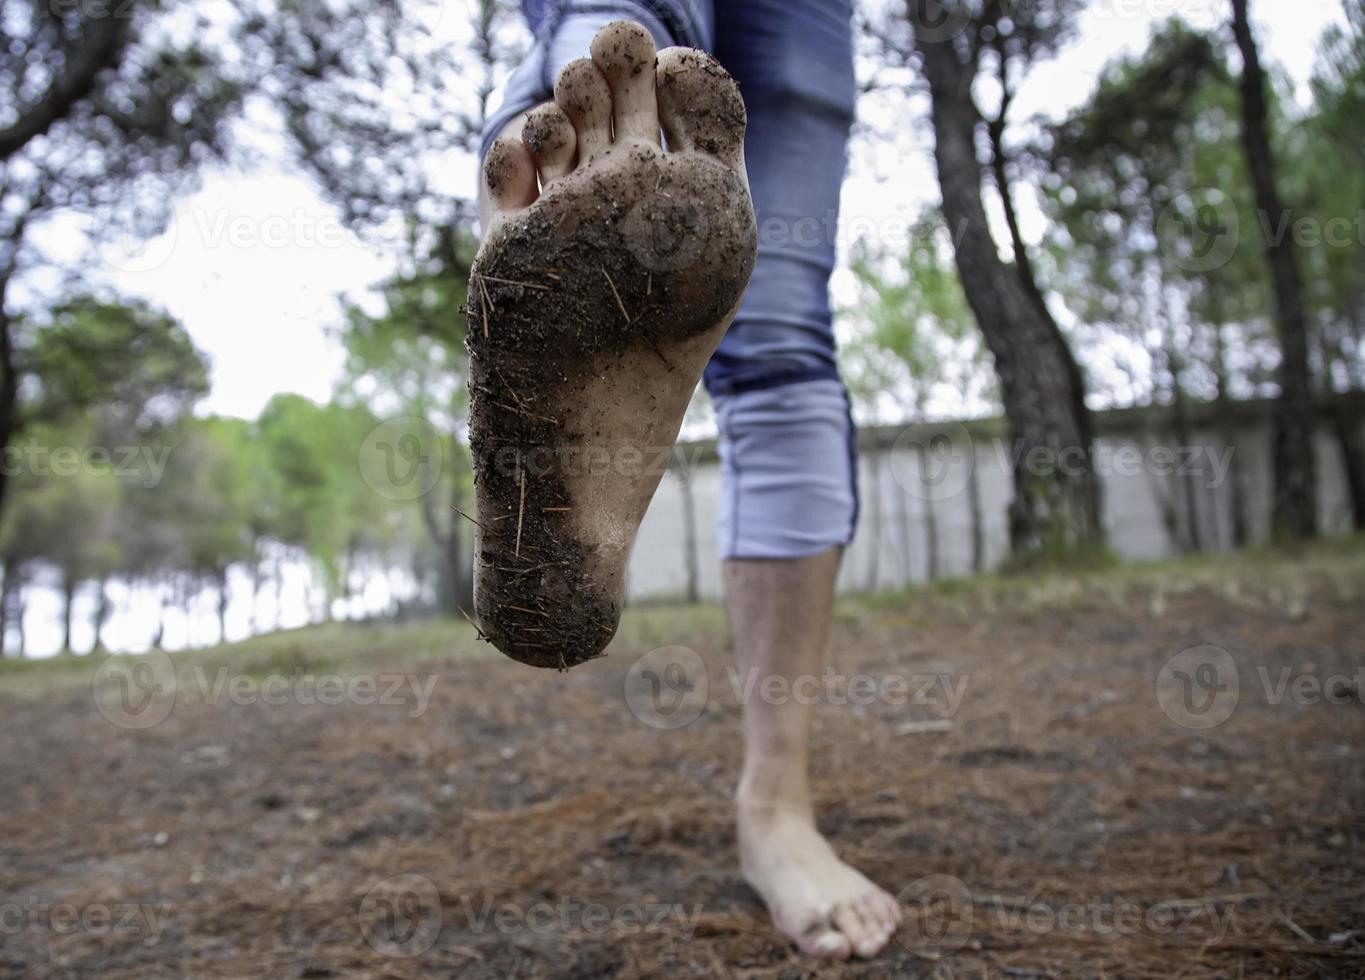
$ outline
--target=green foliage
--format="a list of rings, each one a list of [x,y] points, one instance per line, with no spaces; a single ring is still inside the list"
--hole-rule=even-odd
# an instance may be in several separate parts
[[[430,458],[440,457],[440,471],[431,475],[429,490],[407,506],[406,513],[390,513],[394,539],[407,542],[414,551],[427,553],[417,562],[435,564],[439,570],[438,601],[448,612],[468,605],[472,581],[472,551],[463,549],[460,510],[470,510],[472,470],[466,438],[468,363],[461,311],[467,300],[470,272],[478,244],[470,233],[454,226],[437,229],[410,260],[409,267],[382,285],[383,310],[375,315],[355,305],[348,307],[342,337],[347,352],[346,375],[338,396],[346,403],[367,406],[377,417],[407,419],[440,444],[426,447]],[[422,522],[427,540],[424,548],[411,538],[406,523]],[[451,501],[449,506],[437,507],[437,501]]]
[[[1196,32],[1177,19],[1163,24],[1142,56],[1123,58],[1109,66],[1091,99],[1046,135],[1044,150],[1052,171],[1045,183],[1044,210],[1052,220],[1047,245],[1054,283],[1097,344],[1105,344],[1104,335],[1126,337],[1148,352],[1156,364],[1150,374],[1140,365],[1128,369],[1152,387],[1154,396],[1187,383],[1180,372],[1200,357],[1214,374],[1222,371],[1212,342],[1199,339],[1198,328],[1238,324],[1245,347],[1266,334],[1265,313],[1268,307],[1257,213],[1239,137],[1238,93],[1216,37]]]
[[[56,424],[96,412],[122,433],[144,432],[186,413],[208,390],[207,364],[178,321],[140,301],[117,302],[86,295],[70,298],[52,310],[49,322],[20,332],[31,334],[31,342],[22,359],[30,381],[21,392],[24,417],[34,421]]]
[[[852,397],[875,414],[876,404],[891,392],[905,392],[900,405],[902,416],[921,412],[935,384],[966,383],[984,357],[973,318],[952,260],[947,230],[936,210],[923,215],[910,229],[908,246],[902,254],[886,254],[865,242],[856,247],[850,264],[859,284],[858,304],[845,312],[857,330],[853,342],[844,347],[843,360]]]
[[[1348,27],[1332,27],[1323,39],[1318,67],[1312,82],[1316,109],[1294,129],[1287,154],[1285,184],[1295,199],[1301,203],[1314,233],[1297,244],[1306,254],[1306,267],[1311,274],[1307,292],[1314,306],[1326,372],[1332,382],[1344,381],[1351,388],[1365,387],[1365,229],[1362,224],[1365,195],[1365,121],[1365,0],[1347,0]],[[1333,378],[1338,367],[1345,378]]]
[[[382,502],[359,477],[356,460],[365,436],[379,423],[364,407],[334,404],[320,405],[298,395],[280,395],[272,399],[259,418],[258,435],[264,449],[264,463],[279,476],[279,495],[273,532],[279,541],[312,558],[323,572],[328,585],[335,591],[342,583],[345,556],[372,532],[374,512]]]
[[[119,555],[116,532],[122,490],[110,466],[90,466],[85,450],[92,427],[87,421],[62,428],[37,426],[21,449],[29,463],[16,481],[17,491],[0,534],[0,548],[8,567],[19,568],[38,559],[55,567],[69,588],[111,574],[118,565]]]
[[[467,355],[464,346],[464,322],[460,312],[468,299],[469,275],[477,245],[472,235],[462,229],[446,228],[436,234],[429,250],[412,261],[411,267],[380,286],[384,309],[374,316],[355,304],[348,305],[341,338],[347,353],[344,393],[351,399],[368,401],[378,413],[415,415],[427,419],[442,432],[454,432],[466,410]]]

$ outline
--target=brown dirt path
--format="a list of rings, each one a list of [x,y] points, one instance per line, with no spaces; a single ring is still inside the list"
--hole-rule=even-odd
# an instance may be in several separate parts
[[[904,677],[907,687],[821,708],[815,769],[823,826],[850,860],[912,903],[912,920],[888,951],[871,963],[816,965],[789,950],[736,872],[729,800],[739,760],[737,695],[725,673],[733,662],[714,614],[645,621],[606,658],[561,676],[491,657],[404,661],[402,650],[370,669],[382,685],[397,670],[434,686],[424,711],[409,687],[401,704],[264,704],[227,696],[181,681],[170,718],[142,732],[109,724],[84,683],[34,697],[0,693],[0,976],[53,977],[1356,977],[1365,975],[1365,713],[1359,676],[1365,661],[1365,609],[1357,593],[1320,583],[1297,595],[1212,588],[1145,595],[1088,593],[1033,606],[950,596],[844,606],[835,636],[837,670],[846,677]],[[1175,652],[1209,645],[1228,652],[1241,686],[1231,718],[1210,729],[1183,727],[1161,710],[1156,679]],[[699,651],[710,691],[697,720],[675,731],[649,727],[631,711],[650,679],[626,676],[639,651],[678,642]]]

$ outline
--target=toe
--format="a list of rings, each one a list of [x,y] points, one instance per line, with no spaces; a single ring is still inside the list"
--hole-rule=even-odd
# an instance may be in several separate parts
[[[558,78],[555,89],[555,101],[575,128],[580,163],[586,163],[609,148],[611,143],[612,96],[607,81],[591,59],[578,59],[565,67]]]
[[[507,210],[525,207],[534,202],[538,192],[535,167],[529,151],[521,141],[504,137],[498,139],[489,150],[484,166],[484,179],[491,199],[498,210]]]
[[[592,58],[610,86],[613,102],[614,141],[646,141],[659,146],[659,124],[655,85],[656,50],[652,35],[640,25],[629,21],[615,21],[599,31],[591,46]]]
[[[797,935],[796,940],[798,948],[808,955],[824,958],[840,960],[847,960],[853,951],[846,936],[836,929],[827,921],[822,920]]]
[[[705,53],[691,49],[673,47],[658,53],[656,73],[657,101],[660,120],[671,150],[697,150],[713,154],[732,166],[736,166],[742,161],[742,149],[747,120],[744,104],[734,81],[715,59]]]
[[[860,958],[867,958],[876,954],[886,944],[887,936],[862,902],[846,902],[836,907],[832,917],[835,924],[847,939],[852,952]]]
[[[903,911],[895,897],[883,891],[878,899],[883,911],[883,918],[893,933],[903,920]]]
[[[532,111],[528,116],[522,131],[522,140],[533,158],[543,185],[547,186],[572,171],[577,144],[577,137],[573,126],[563,110],[556,103],[547,103]]]
[[[900,920],[900,911],[893,898],[881,891],[865,897],[862,901],[862,916],[872,929],[876,942],[874,952],[879,951],[889,940],[896,930]]]

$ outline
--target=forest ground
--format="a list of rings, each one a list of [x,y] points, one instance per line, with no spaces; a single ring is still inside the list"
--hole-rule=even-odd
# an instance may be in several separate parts
[[[731,794],[740,761],[740,698],[794,696],[733,677],[723,612],[712,607],[633,609],[608,657],[561,675],[504,661],[461,622],[321,626],[166,658],[62,658],[0,667],[0,976],[51,977],[1356,977],[1365,975],[1365,683],[1365,542],[1355,538],[1302,552],[1213,557],[1084,574],[975,579],[840,603],[832,644],[835,672],[820,681],[813,761],[822,827],[846,857],[904,900],[910,915],[893,944],[873,961],[820,965],[794,954],[736,871]]]

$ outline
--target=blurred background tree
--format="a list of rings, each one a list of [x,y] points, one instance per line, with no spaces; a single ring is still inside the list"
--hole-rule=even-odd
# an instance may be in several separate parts
[[[1053,56],[1071,33],[1082,4],[1077,0],[1058,0],[1020,5],[994,0],[906,0],[904,20],[890,24],[884,33],[888,46],[906,60],[915,60],[929,89],[936,164],[944,216],[954,242],[958,273],[999,377],[1002,404],[1017,451],[1013,468],[1013,496],[1009,517],[1011,545],[1017,562],[1082,558],[1100,553],[1104,546],[1099,481],[1089,460],[1093,438],[1082,373],[1039,288],[1020,232],[1009,185],[1010,162],[1004,148],[1007,117],[1020,78],[1033,64]],[[988,176],[993,179],[1012,234],[1013,262],[1003,260],[987,214],[983,186]],[[978,101],[978,81],[986,76],[998,81],[998,107],[989,118]],[[1055,460],[1065,453],[1079,461],[1077,466],[1052,466],[1047,474],[1032,470],[1022,462],[1037,452]],[[984,160],[978,150],[979,137],[991,145],[991,159]]]

